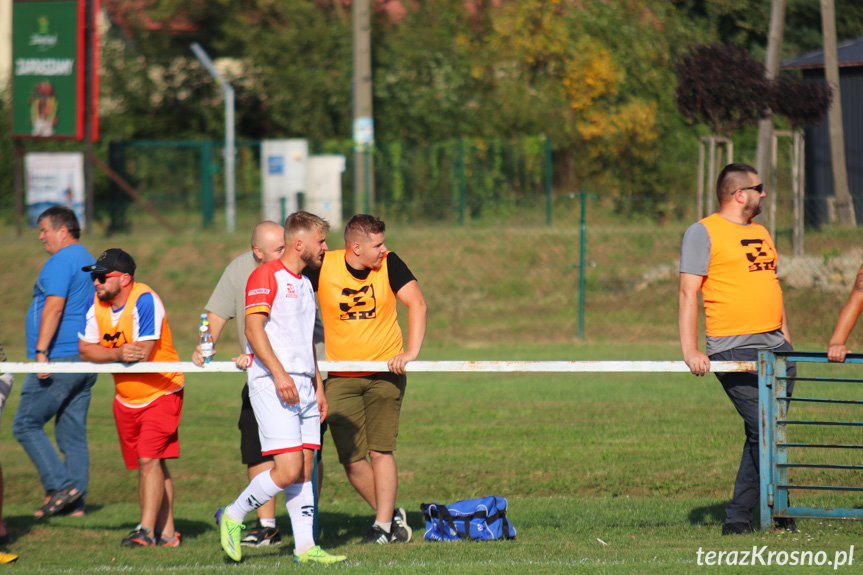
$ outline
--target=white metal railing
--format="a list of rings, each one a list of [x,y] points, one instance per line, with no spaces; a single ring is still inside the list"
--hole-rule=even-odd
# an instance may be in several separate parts
[[[554,372],[560,373],[583,372],[690,372],[684,361],[414,361],[407,364],[406,372]],[[202,373],[227,372],[242,372],[233,362],[212,362],[201,368],[191,362],[142,362],[130,364],[116,363],[58,362],[54,363],[18,362],[0,362],[0,372],[25,373],[142,373],[165,372]],[[388,372],[386,361],[352,361],[340,362],[320,361],[319,370],[326,372]],[[711,371],[716,372],[756,371],[756,362],[711,362]]]

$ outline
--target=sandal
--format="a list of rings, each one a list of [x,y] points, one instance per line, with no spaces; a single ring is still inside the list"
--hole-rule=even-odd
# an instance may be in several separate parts
[[[51,500],[59,492],[56,490],[46,490],[44,502],[43,507],[48,504]],[[44,515],[43,509],[41,508],[34,511],[34,517],[38,519],[42,518]]]
[[[71,485],[50,495],[47,502],[34,514],[36,518],[46,518],[55,515],[79,499],[82,495],[81,491]]]

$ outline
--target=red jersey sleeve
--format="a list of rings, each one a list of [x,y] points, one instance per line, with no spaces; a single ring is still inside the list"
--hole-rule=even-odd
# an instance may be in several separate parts
[[[245,303],[245,315],[249,315],[255,313],[262,313],[269,315],[271,307],[276,295],[277,285],[274,272],[271,267],[265,264],[260,266],[254,270],[247,281]]]

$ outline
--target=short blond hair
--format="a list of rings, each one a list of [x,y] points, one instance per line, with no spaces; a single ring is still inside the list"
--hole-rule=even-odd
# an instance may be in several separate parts
[[[330,228],[329,222],[314,214],[304,211],[298,211],[288,216],[285,222],[285,231],[286,237],[293,237],[302,232],[316,231],[320,231],[326,234]]]

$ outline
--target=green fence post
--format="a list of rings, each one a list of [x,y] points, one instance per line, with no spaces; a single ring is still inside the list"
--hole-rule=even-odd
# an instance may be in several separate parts
[[[585,248],[586,234],[586,192],[582,189],[580,192],[581,214],[580,219],[580,262],[579,267],[580,271],[579,284],[579,309],[578,332],[578,339],[584,339],[584,317],[585,295],[585,270],[586,272],[585,260],[586,246]]]
[[[550,139],[547,135],[545,138],[545,170],[546,214],[546,222],[548,226],[552,226],[552,156]]]
[[[297,211],[304,211],[306,202],[306,195],[304,191],[298,191],[297,194]]]
[[[370,164],[370,157],[374,150],[369,146],[368,150],[364,155],[364,180],[365,200],[365,213],[371,213],[371,202],[370,193],[371,183]]]
[[[207,228],[212,224],[214,213],[213,180],[211,141],[202,141],[200,145],[201,169],[201,203],[203,227]]]
[[[466,221],[465,213],[466,209],[466,200],[465,195],[466,181],[465,183],[466,175],[464,142],[464,141],[461,137],[459,141],[459,220],[461,225],[464,226]]]

